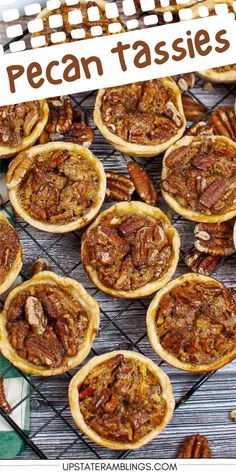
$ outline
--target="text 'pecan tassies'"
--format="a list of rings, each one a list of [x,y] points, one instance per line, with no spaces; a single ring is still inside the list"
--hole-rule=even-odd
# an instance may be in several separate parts
[[[195,238],[195,248],[201,252],[214,255],[227,256],[233,254],[235,251],[233,240],[233,229],[231,223],[227,222],[221,223],[201,223],[197,224],[194,230]]]
[[[106,173],[106,196],[107,200],[114,200],[119,202],[126,201],[130,201],[133,193],[135,189],[133,182],[132,183],[130,179],[123,175],[111,171]]]
[[[5,394],[4,387],[4,380],[0,375],[0,409],[1,409],[6,413],[8,413],[10,410],[10,406],[7,401]]]
[[[133,161],[129,161],[127,165],[130,176],[134,184],[135,189],[142,200],[149,205],[156,206],[158,201],[158,195],[153,182],[144,169],[140,165]]]
[[[194,272],[207,276],[211,275],[216,269],[219,264],[221,259],[219,255],[212,255],[206,254],[195,249],[191,251],[186,255],[184,260],[186,265]]]
[[[205,437],[200,435],[201,434],[195,434],[185,439],[185,440],[177,456],[177,458],[185,458],[192,459],[197,458],[210,458],[212,457],[212,453],[208,443],[208,441]]]
[[[210,122],[213,128],[214,134],[217,135],[222,135],[227,137],[233,140],[234,141],[236,141],[236,117],[233,109],[228,108],[224,107],[220,107],[215,110],[212,113],[210,117]]]

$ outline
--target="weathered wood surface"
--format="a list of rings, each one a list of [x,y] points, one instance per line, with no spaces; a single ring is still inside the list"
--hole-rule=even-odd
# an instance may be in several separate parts
[[[138,349],[158,363],[160,361],[151,348],[145,335],[145,318],[146,310],[151,298],[132,302],[113,299],[94,288],[82,269],[80,261],[80,243],[79,234],[70,234],[62,236],[43,233],[29,226],[19,225],[19,232],[24,248],[24,273],[29,273],[32,262],[42,254],[50,259],[53,267],[58,274],[66,274],[81,282],[100,304],[102,310],[100,331],[94,343],[94,348],[98,354],[121,347],[126,347],[142,338],[138,345]],[[207,436],[215,458],[236,458],[236,424],[229,419],[229,412],[236,407],[236,360],[213,375],[191,398],[188,402],[176,411],[170,424],[154,441],[137,451],[130,453],[129,458],[174,458],[185,436],[198,432]],[[55,378],[49,378],[38,387],[42,379],[33,377],[32,381],[35,387],[31,397],[31,437],[35,442],[50,459],[60,458],[67,459],[96,459],[96,453],[103,458],[116,458],[119,454],[93,445],[87,438],[83,437],[84,443],[80,438],[80,433],[76,428],[68,408],[67,389],[70,377],[66,374]],[[111,146],[104,141],[99,132],[95,129],[95,140],[90,149],[102,160],[106,170],[110,169],[127,174],[126,163],[128,158],[113,150]],[[232,106],[235,100],[235,89],[218,85],[210,94],[203,90],[200,79],[193,92],[209,109],[221,101],[223,105]],[[200,376],[183,373],[163,363],[163,369],[169,374],[173,384],[174,394],[177,401],[183,396]],[[181,235],[181,248],[184,253],[192,246],[194,224],[179,217],[174,224]],[[235,277],[236,257],[232,255],[213,275],[229,286],[235,286]],[[94,100],[97,93],[75,95],[72,97],[77,103],[81,103],[89,117],[90,124],[94,128],[92,116]],[[147,163],[147,168],[159,188],[162,158],[158,156]],[[19,459],[32,459],[37,458],[28,446]],[[181,260],[175,275],[178,276],[188,270]],[[114,320],[118,327],[113,324]]]

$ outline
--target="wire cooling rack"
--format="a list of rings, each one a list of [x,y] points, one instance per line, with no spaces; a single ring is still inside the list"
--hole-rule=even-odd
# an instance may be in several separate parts
[[[1,415],[26,443],[26,449],[20,458],[29,459],[83,459],[148,458],[169,458],[176,457],[176,452],[185,436],[198,432],[207,436],[213,449],[213,457],[236,457],[236,427],[228,418],[229,411],[236,408],[236,387],[233,379],[236,372],[236,363],[233,362],[216,373],[216,371],[203,375],[195,375],[182,372],[167,365],[152,351],[146,336],[145,317],[151,298],[129,301],[113,299],[102,293],[92,285],[83,270],[80,258],[80,244],[82,231],[61,235],[42,233],[15,216],[9,208],[9,201],[2,208],[13,220],[24,248],[24,265],[21,275],[23,279],[28,278],[34,261],[40,257],[46,257],[50,263],[53,270],[60,275],[72,277],[81,282],[89,293],[99,302],[101,311],[101,324],[89,357],[117,349],[130,349],[141,353],[151,358],[166,371],[172,381],[176,402],[175,413],[170,424],[154,441],[137,451],[116,452],[99,447],[94,444],[78,430],[72,419],[69,408],[67,394],[69,381],[78,368],[60,376],[44,378],[27,376],[21,372],[30,387],[29,393],[6,414],[0,410]],[[105,170],[113,170],[127,175],[127,161],[131,158],[113,149],[94,127],[92,116],[96,91],[70,96],[76,108],[81,106],[87,114],[90,126],[95,130],[95,140],[90,148],[104,165]],[[197,100],[207,106],[208,114],[218,106],[233,106],[236,96],[236,86],[224,85],[215,86],[211,92],[204,90],[201,79],[197,79],[195,88],[188,92]],[[173,213],[163,201],[159,192],[159,205],[169,216],[181,236],[181,250],[180,259],[175,277],[189,271],[184,262],[184,256],[192,249],[194,224]],[[17,425],[9,415],[29,397],[31,406],[31,422],[29,438]],[[229,286],[234,286],[236,259],[234,255],[222,260],[213,275]],[[151,175],[159,190],[162,158],[158,156],[147,160],[137,160]],[[10,367],[0,374],[4,377],[13,367]]]

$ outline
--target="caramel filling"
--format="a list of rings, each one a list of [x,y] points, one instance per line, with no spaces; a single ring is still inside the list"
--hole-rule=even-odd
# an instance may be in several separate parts
[[[20,145],[24,139],[32,133],[34,128],[38,122],[40,118],[40,106],[38,101],[33,101],[14,105],[4,106],[0,107],[0,145],[10,147],[16,147]]]
[[[162,347],[181,361],[189,363],[195,366],[212,363],[220,359],[231,352],[236,349],[236,309],[235,300],[233,294],[229,289],[217,285],[213,283],[193,282],[188,282],[177,286],[162,297],[156,315],[156,328]]]
[[[22,207],[34,218],[45,223],[58,225],[68,223],[76,220],[87,214],[95,204],[98,198],[99,184],[99,180],[96,171],[88,161],[88,160],[74,152],[66,150],[60,150],[40,154],[36,156],[32,165],[23,179],[19,187],[18,194]]]
[[[76,356],[85,337],[88,329],[88,317],[78,302],[68,295],[66,291],[56,285],[42,284],[33,285],[17,294],[12,300],[7,310],[7,323],[6,327],[11,345],[17,352],[19,356],[35,365],[50,368],[54,368],[66,365],[66,356],[72,357]]]
[[[18,235],[14,228],[12,227],[6,222],[0,218],[0,286],[4,282],[8,273],[13,266],[20,246],[20,243]]]
[[[137,441],[160,425],[164,419],[166,407],[166,403],[162,396],[162,390],[158,380],[148,368],[147,366],[135,360],[125,359],[123,355],[119,354],[100,364],[93,369],[79,387],[79,401],[81,412],[86,423],[91,428],[100,436],[108,440],[129,443]]]
[[[97,271],[97,275],[100,281],[107,287],[119,290],[131,291],[141,287],[152,281],[156,280],[164,274],[170,266],[173,253],[172,250],[172,238],[161,220],[148,216],[141,216],[130,213],[123,213],[113,212],[102,219],[97,227],[91,229],[85,237],[84,244],[84,264],[92,266]]]
[[[165,161],[167,169],[167,174],[165,179],[162,183],[163,189],[175,198],[176,201],[184,208],[207,215],[222,214],[229,210],[235,204],[236,194],[236,151],[234,147],[218,140],[217,141],[205,137],[201,141],[193,142],[187,146],[182,146],[174,150],[167,157]]]
[[[106,89],[102,98],[101,109],[102,119],[108,130],[127,142],[143,145],[152,145],[164,143],[176,134],[183,123],[182,118],[178,109],[175,96],[173,90],[164,84],[161,79]]]

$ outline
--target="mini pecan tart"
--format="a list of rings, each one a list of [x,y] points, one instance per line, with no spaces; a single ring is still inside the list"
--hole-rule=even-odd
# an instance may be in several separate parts
[[[37,274],[28,281],[18,286],[8,295],[0,319],[0,349],[4,356],[20,369],[28,373],[38,375],[56,375],[75,367],[83,361],[89,353],[99,325],[100,313],[98,304],[85,290],[81,284],[70,278],[60,277],[48,270]]]
[[[213,371],[225,365],[236,357],[236,306],[233,292],[218,281],[210,277],[192,273],[188,273],[172,281],[157,294],[149,306],[147,314],[147,323],[148,337],[153,349],[160,357],[173,366],[183,370],[196,373]]]
[[[168,150],[165,155],[163,162],[162,177],[162,189],[163,195],[168,204],[178,213],[188,219],[199,222],[218,223],[231,219],[236,215],[236,143],[228,138],[221,136],[199,136],[194,137],[186,136]]]
[[[0,212],[0,295],[4,292],[10,287],[17,277],[21,269],[22,265],[22,247],[20,242],[19,237],[16,231],[8,221],[6,217]]]
[[[101,290],[115,297],[122,298],[137,298],[146,296],[156,291],[168,282],[174,273],[178,262],[180,241],[178,234],[167,217],[160,209],[152,207],[144,203],[135,201],[118,203],[101,213],[91,225],[83,236],[81,254],[84,268],[92,282]]]
[[[236,64],[232,64],[230,65],[222,66],[200,71],[197,73],[203,78],[210,82],[221,83],[228,83],[236,81]],[[197,2],[192,8],[193,18],[199,18],[199,7],[207,7],[210,15],[211,16],[216,14],[215,9],[215,4],[227,4],[229,11],[235,14],[233,7],[233,0],[205,0],[201,3]]]
[[[101,446],[113,449],[136,449],[147,443],[160,433],[170,420],[174,409],[174,400],[171,383],[167,375],[148,358],[138,353],[122,350],[95,357],[88,362],[72,379],[69,388],[69,402],[72,415],[79,428],[93,441]]]
[[[34,146],[30,149],[19,154],[11,163],[8,170],[6,181],[9,191],[9,198],[16,212],[26,221],[40,230],[56,233],[66,233],[83,227],[96,216],[105,198],[106,182],[105,172],[99,160],[86,148],[73,143],[54,142],[43,145]]]
[[[98,0],[92,1],[86,0],[75,2],[75,5],[67,5],[65,0],[61,0],[61,4],[59,8],[54,9],[51,11],[45,8],[37,15],[37,18],[43,20],[43,30],[32,34],[33,38],[44,34],[46,42],[45,46],[49,46],[53,44],[51,35],[56,32],[63,32],[65,35],[65,40],[61,42],[70,42],[75,40],[86,39],[94,37],[91,31],[92,27],[98,27],[102,28],[103,35],[112,34],[108,26],[113,23],[120,23],[121,27],[120,32],[124,32],[124,27],[119,17],[113,18],[107,18],[105,11],[105,5],[107,2],[103,0]],[[54,28],[50,26],[50,16],[55,15],[56,14],[62,16],[63,23],[62,26]],[[98,7],[99,11],[99,18],[97,21],[89,19],[87,10],[92,7]],[[76,13],[81,12],[82,18],[81,23]],[[79,36],[76,34],[78,31],[78,27],[82,35]],[[73,12],[75,12],[75,16],[73,19]],[[84,37],[82,34],[84,31]]]
[[[101,89],[98,93],[96,100],[94,114],[94,121],[101,133],[106,139],[110,143],[118,150],[132,156],[145,158],[157,155],[164,151],[181,137],[185,130],[186,122],[183,110],[181,95],[180,90],[173,79],[168,77],[144,82],[139,82],[127,85],[105,89]]]
[[[9,105],[0,107],[0,159],[7,158],[16,154],[34,144],[41,134],[48,119],[48,106],[46,100],[41,100],[39,101],[32,101],[14,105]]]

